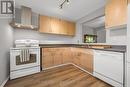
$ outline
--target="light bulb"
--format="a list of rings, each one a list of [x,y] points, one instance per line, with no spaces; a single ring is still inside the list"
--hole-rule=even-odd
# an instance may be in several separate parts
[[[70,4],[70,1],[68,0],[66,0],[67,4]]]

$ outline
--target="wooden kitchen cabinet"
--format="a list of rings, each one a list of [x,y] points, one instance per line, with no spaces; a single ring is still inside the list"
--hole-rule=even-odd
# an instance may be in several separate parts
[[[69,48],[65,47],[67,48],[61,47],[57,48],[42,48],[42,68],[47,68],[59,65],[67,63],[70,63],[72,59],[71,58],[71,53],[70,49],[72,48]]]
[[[46,16],[40,16],[40,21],[39,19],[40,23],[39,21],[40,25],[39,28],[39,32],[41,32],[52,33],[51,24],[51,18]]]
[[[73,49],[72,52],[73,58],[72,59],[73,63],[79,66],[81,66],[80,60],[82,59],[80,59],[81,53],[79,48],[71,48]]]
[[[51,18],[51,23],[50,24],[52,31],[52,33],[56,34],[60,34],[60,20],[56,18]]]
[[[109,28],[123,25],[127,23],[127,0],[109,0],[107,4],[106,3],[105,12],[105,28]]]
[[[73,48],[73,52],[72,50],[73,54],[73,63],[82,68],[86,70],[91,73],[93,72],[93,50],[89,49],[77,48]]]
[[[54,49],[50,48],[42,48],[42,68],[48,68],[53,66],[54,65],[53,60],[53,51],[52,50]]]
[[[63,48],[62,53],[63,57],[62,55],[63,60],[63,64],[67,63],[71,63],[72,61],[72,57],[71,48],[69,47],[65,47],[67,48]]]
[[[78,48],[66,47],[58,47],[60,48],[56,47],[58,48],[42,48],[42,68],[47,68],[63,64],[69,63],[73,63],[78,66],[86,70],[91,73],[93,72],[93,50],[91,49]]]
[[[44,33],[56,34],[65,35],[74,36],[75,34],[75,23],[73,22],[67,21],[52,17],[44,16],[40,15],[40,25],[39,32]]]
[[[67,22],[68,24],[68,29],[67,27],[68,31],[67,34],[70,35],[75,35],[76,29],[75,31],[76,27],[76,24],[72,22]]]
[[[91,73],[93,73],[93,51],[90,49],[84,49],[84,50],[81,54],[81,59],[80,57],[81,61],[80,59],[81,63],[81,67]]]
[[[62,60],[63,62],[62,57],[62,49],[60,48],[53,48],[54,52],[53,58],[54,62],[53,66],[54,65],[55,66],[63,64]]]

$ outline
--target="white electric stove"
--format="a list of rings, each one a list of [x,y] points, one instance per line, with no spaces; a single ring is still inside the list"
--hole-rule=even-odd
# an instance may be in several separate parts
[[[40,72],[40,52],[39,41],[37,40],[33,40],[27,39],[25,40],[16,40],[15,43],[15,48],[11,48],[10,51],[10,79],[14,79],[20,77],[32,74]]]

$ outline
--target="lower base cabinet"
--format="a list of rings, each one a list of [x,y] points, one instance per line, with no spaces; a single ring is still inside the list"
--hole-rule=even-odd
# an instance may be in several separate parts
[[[93,50],[89,49],[84,49],[84,50],[81,54],[81,67],[91,73],[93,73]]]
[[[84,69],[90,73],[93,73],[93,50],[89,49],[79,48],[73,48],[72,51],[73,59],[73,63]]]
[[[72,48],[64,48],[61,47],[57,48],[42,48],[42,69],[44,69],[56,66],[67,63],[70,63],[72,59],[71,58],[71,51],[70,53],[71,49]]]
[[[78,48],[64,47],[61,47],[57,48],[42,48],[42,68],[44,69],[49,68],[55,66],[57,66],[63,64],[69,63],[73,63],[78,66],[86,70],[91,73],[93,73],[93,50],[89,49]]]
[[[73,48],[69,47],[65,47],[67,48],[63,48],[62,51],[62,58],[63,64],[70,63],[72,62],[72,56],[71,49]]]
[[[53,48],[53,66],[55,66],[63,64],[63,63],[62,59],[63,60],[62,56],[63,58],[62,51],[62,50],[57,48]]]
[[[77,48],[73,48],[72,51],[72,63],[73,63],[78,66],[82,66],[81,65],[80,61],[81,63],[80,59],[81,61],[80,55],[81,57],[81,54],[78,48],[76,49]]]
[[[48,68],[53,66],[53,53],[52,48],[45,48],[43,49],[42,50],[42,68]],[[44,53],[43,54],[43,52],[44,52]]]

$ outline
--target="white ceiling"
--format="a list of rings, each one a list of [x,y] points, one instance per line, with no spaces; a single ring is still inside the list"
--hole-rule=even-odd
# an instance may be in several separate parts
[[[105,4],[107,0],[70,0],[70,4],[68,6],[67,4],[63,7],[62,11],[59,7],[59,3],[60,4],[65,0],[15,0],[16,6],[20,6],[23,5],[29,7],[31,7],[33,11],[34,11],[41,14],[45,15],[52,16],[68,20],[75,21],[76,21],[90,13],[99,8],[103,7]]]
[[[87,22],[83,23],[84,26],[86,26],[90,27],[94,29],[97,29],[105,26],[105,16],[101,16],[103,17],[99,17]]]

